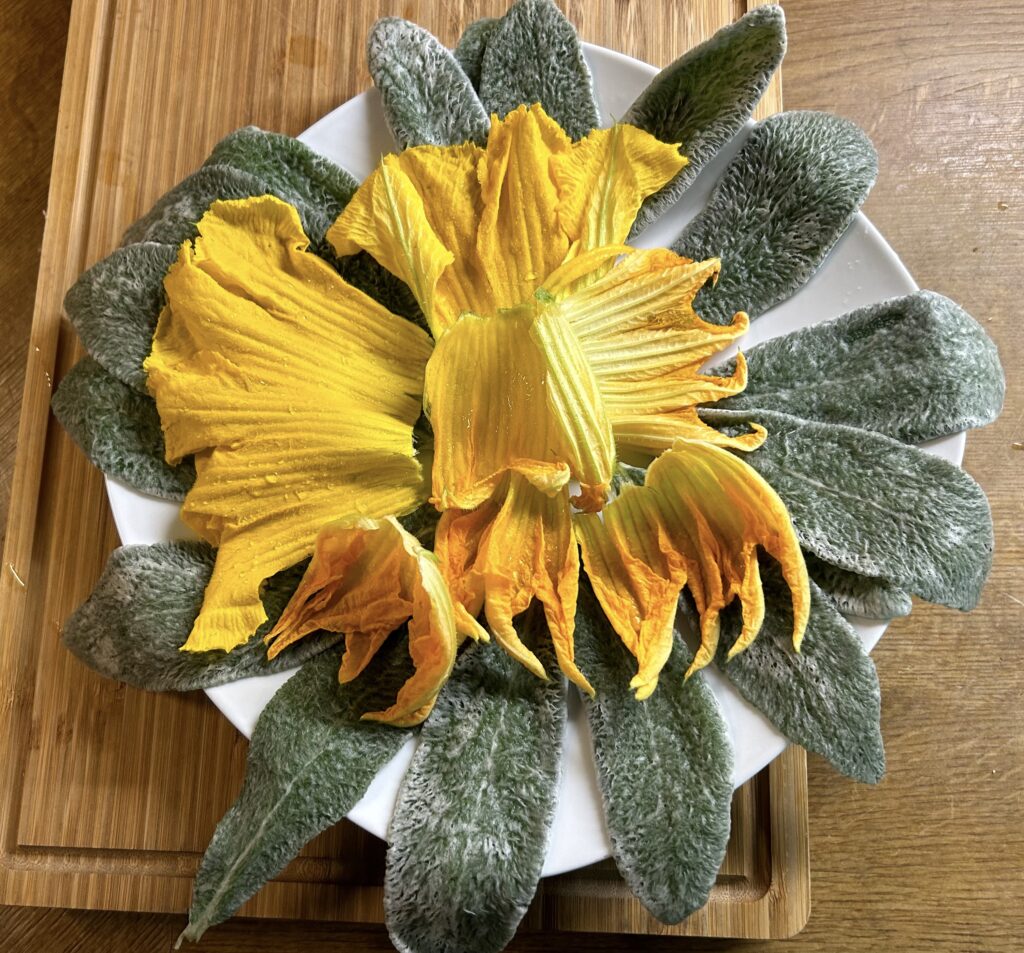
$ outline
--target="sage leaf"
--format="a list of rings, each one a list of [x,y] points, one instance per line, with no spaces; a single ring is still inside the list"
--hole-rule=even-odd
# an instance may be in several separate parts
[[[652,914],[665,923],[677,923],[706,902],[725,854],[731,823],[733,752],[728,731],[714,694],[699,674],[684,680],[692,655],[678,636],[655,693],[639,703],[628,686],[637,664],[606,620],[588,584],[581,580],[575,635],[576,659],[596,689],[596,699],[585,701],[598,776],[615,863],[632,891]]]
[[[804,554],[809,576],[842,613],[869,619],[887,620],[908,615],[912,608],[911,597],[907,592],[882,579],[867,577],[838,568],[810,554]]]
[[[359,720],[362,713],[388,706],[411,670],[404,639],[393,636],[357,680],[341,686],[338,681],[339,654],[332,650],[306,663],[273,697],[260,716],[250,741],[245,782],[239,798],[219,823],[197,873],[189,922],[180,939],[198,940],[209,927],[226,919],[265,883],[276,875],[310,839],[341,819],[361,797],[379,769],[391,759],[410,736],[412,731]]]
[[[488,114],[495,113],[502,118],[522,104],[539,103],[572,139],[580,139],[601,123],[589,68],[586,63],[575,29],[551,0],[517,0],[500,20],[489,36],[483,56],[480,78],[480,98]]]
[[[865,576],[880,578],[929,601],[969,611],[976,604],[992,562],[993,530],[989,504],[981,487],[961,469],[924,451],[876,433],[838,425],[828,425],[767,411],[724,411],[707,408],[700,413],[715,426],[756,422],[768,428],[768,437],[760,448],[742,458],[759,472],[775,490],[787,506],[802,547],[834,566]]]
[[[454,51],[454,56],[475,88],[479,88],[484,54],[488,42],[499,21],[494,17],[484,17],[469,24],[464,31]]]
[[[139,393],[148,395],[143,362],[148,355],[157,320],[166,300],[163,287],[163,277],[177,256],[177,247],[153,242],[145,242],[121,247],[83,273],[67,293],[64,300],[64,310],[90,355],[110,374]]]
[[[146,493],[166,499],[182,500],[195,479],[195,468],[190,458],[172,466],[165,461],[163,436],[155,402],[109,374],[97,361],[86,355],[67,373],[53,394],[51,405],[57,419],[94,465],[104,472]]]
[[[667,185],[644,201],[633,228],[634,235],[653,221],[675,203],[706,165],[743,126],[761,98],[786,51],[785,17],[779,5],[759,6],[692,49],[660,72],[633,104],[621,120],[649,132],[663,142],[678,143],[689,162]]]
[[[874,183],[877,172],[877,155],[866,135],[854,123],[829,114],[808,111],[780,113],[759,123],[717,183],[705,208],[684,229],[671,249],[679,254],[697,260],[720,257],[723,267],[717,285],[701,290],[694,307],[706,321],[726,325],[737,311],[745,311],[754,319],[804,286],[851,221]]]
[[[564,683],[560,675],[542,682],[492,643],[472,647],[462,655],[422,731],[421,741],[403,785],[391,824],[384,889],[385,919],[392,941],[399,950],[423,953],[470,951],[477,953],[500,950],[510,941],[536,890],[544,860],[555,803],[566,713]],[[558,672],[542,615],[534,610],[520,626],[520,636],[535,650],[548,671]]]
[[[313,632],[268,661],[263,636],[273,626],[297,586],[305,566],[301,565],[276,574],[265,583],[261,598],[269,618],[251,640],[231,651],[184,652],[179,649],[186,640],[200,609],[217,552],[204,541],[179,541],[146,545],[123,546],[112,553],[93,592],[62,627],[62,639],[66,647],[85,664],[102,675],[150,691],[189,691],[215,686],[243,678],[289,670],[341,640],[339,635]]]
[[[777,411],[824,423],[844,424],[881,433],[905,442],[920,442],[991,422],[1001,411],[1005,390],[1005,379],[995,344],[973,318],[951,300],[932,292],[922,291],[850,312],[842,317],[775,338],[746,350],[748,381],[745,391],[718,403],[721,408]],[[712,373],[730,373],[735,363],[730,361],[729,369],[719,368]]]
[[[224,165],[210,165],[201,168],[187,177],[162,196],[147,213],[129,226],[122,238],[121,245],[142,242],[155,242],[177,246],[197,235],[196,224],[214,201],[249,198],[270,193],[271,187],[255,175]]]
[[[489,118],[470,80],[453,54],[426,30],[404,19],[391,17],[378,20],[371,29],[367,46],[369,71],[380,94],[386,122],[400,149],[427,144],[449,146],[471,141],[483,145],[489,129]]]
[[[230,133],[216,145],[204,163],[204,167],[230,167],[258,178],[271,193],[296,207],[306,233],[318,255],[331,250],[323,237],[356,191],[359,183],[351,174],[293,137],[248,126]]]
[[[790,740],[825,758],[840,773],[864,783],[876,783],[885,773],[885,759],[880,727],[880,690],[876,670],[855,631],[815,584],[811,584],[811,614],[799,654],[792,645],[793,621],[791,595],[776,563],[763,559],[761,569],[766,612],[761,631],[752,644],[727,662],[726,655],[742,629],[741,614],[732,607],[723,615],[722,636],[716,662],[729,681]]]

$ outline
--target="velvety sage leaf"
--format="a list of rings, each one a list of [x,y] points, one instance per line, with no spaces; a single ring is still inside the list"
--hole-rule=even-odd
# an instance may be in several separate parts
[[[199,611],[214,564],[215,550],[204,542],[180,541],[148,545],[125,546],[113,551],[92,594],[62,627],[62,641],[75,656],[100,674],[151,691],[188,691],[209,687],[251,676],[288,670],[340,640],[340,636],[317,632],[293,644],[270,661],[262,637],[273,626],[295,589],[303,571],[302,565],[282,572],[268,580],[261,595],[269,619],[248,643],[227,653],[218,650],[198,653],[180,651]]]
[[[905,442],[920,442],[991,422],[1001,411],[1006,383],[995,344],[973,318],[949,299],[926,290],[857,310],[838,318],[776,338],[745,350],[749,371],[746,391],[719,403],[717,407],[778,411],[811,420],[849,425],[883,433]]]
[[[418,953],[499,951],[510,941],[536,890],[542,868],[555,803],[566,714],[564,688],[547,637],[542,614],[533,611],[521,629],[521,637],[532,646],[553,678],[542,682],[492,643],[471,647],[460,658],[422,731],[421,741],[403,785],[391,824],[384,889],[385,919],[392,941],[399,950]]]
[[[245,783],[238,799],[219,824],[197,872],[188,925],[181,938],[198,941],[207,928],[228,918],[238,907],[286,865],[308,841],[344,816],[363,795],[378,770],[395,755],[412,731],[359,720],[362,713],[389,705],[410,670],[405,640],[395,634],[357,680],[342,686],[338,681],[339,653],[330,651],[305,664],[272,698],[257,721],[250,743]]]
[[[874,784],[884,776],[885,759],[880,727],[880,690],[875,667],[854,630],[822,592],[812,582],[810,618],[799,654],[792,647],[793,624],[791,595],[776,564],[763,561],[762,578],[767,612],[759,635],[749,647],[727,662],[725,656],[739,634],[743,623],[734,606],[724,614],[717,665],[748,702],[761,711],[788,739],[824,757],[838,771],[856,780]]]
[[[195,468],[190,458],[173,467],[165,462],[163,435],[154,401],[113,377],[96,361],[86,356],[68,372],[53,395],[51,405],[57,419],[94,465],[109,475],[117,478],[146,493],[166,499],[182,500],[195,479]]]
[[[869,619],[887,620],[908,615],[913,607],[910,594],[885,580],[864,576],[838,568],[810,554],[804,554],[809,576],[842,613]]]
[[[717,286],[701,290],[694,307],[705,320],[720,324],[728,323],[736,311],[746,311],[752,319],[794,294],[808,280],[851,221],[874,183],[877,172],[877,156],[867,136],[852,123],[831,114],[808,112],[787,112],[768,118],[756,126],[715,187],[706,208],[684,229],[672,247],[677,253],[695,259],[722,258],[722,270]]]
[[[655,76],[621,120],[645,130],[664,142],[681,143],[681,150],[690,163],[659,191],[644,201],[633,229],[635,234],[675,203],[709,161],[742,128],[765,91],[786,50],[785,18],[781,7],[773,5],[755,8],[736,22],[718,31],[708,40],[690,50]]]
[[[517,0],[500,20],[488,39],[483,57],[480,79],[480,97],[487,112],[503,117],[522,104],[539,103],[573,140],[582,138],[601,122],[589,68],[586,63],[575,29],[551,0]]]
[[[370,33],[367,47],[369,71],[380,94],[386,122],[401,149],[426,144],[447,146],[471,141],[484,144],[489,128],[489,118],[470,80],[453,54],[426,30],[404,19],[390,17],[376,21]]]
[[[627,685],[636,672],[636,662],[606,620],[588,584],[580,586],[575,638],[576,660],[596,689],[596,699],[586,703],[597,771],[616,865],[632,891],[655,917],[667,923],[677,923],[704,904],[715,881],[729,840],[733,761],[731,741],[715,695],[699,675],[683,681],[692,656],[679,637],[653,695],[639,703]]]
[[[144,242],[154,242],[178,246],[186,240],[194,238],[197,233],[196,224],[214,201],[221,199],[240,199],[272,193],[270,185],[255,175],[226,165],[211,165],[203,167],[183,180],[162,196],[149,211],[128,228],[122,238],[122,245]]]
[[[464,31],[454,51],[454,56],[475,88],[479,88],[484,54],[489,39],[498,23],[498,18],[492,17],[484,17],[469,24]]]
[[[993,547],[992,515],[983,490],[962,469],[924,451],[876,433],[843,426],[822,424],[777,413],[756,411],[725,411],[708,409],[701,412],[712,425],[760,423],[769,431],[763,447],[742,457],[761,474],[785,502],[803,548],[834,566],[865,576],[879,577],[926,600],[967,610],[975,606],[991,564]]]
[[[324,235],[351,198],[360,184],[351,174],[293,137],[248,126],[232,132],[217,144],[204,164],[205,167],[227,166],[255,176],[266,185],[268,191],[296,206],[305,231],[318,253],[325,249]]]
[[[140,393],[147,394],[145,373],[142,365],[149,352],[157,320],[165,302],[163,277],[177,256],[177,247],[151,242],[122,246],[83,273],[64,297],[64,310],[89,353],[110,374]]]

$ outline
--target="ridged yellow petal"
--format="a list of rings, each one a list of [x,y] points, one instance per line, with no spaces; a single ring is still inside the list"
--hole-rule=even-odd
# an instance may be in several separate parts
[[[561,200],[553,176],[552,158],[570,151],[571,142],[556,122],[549,117],[539,105],[519,107],[500,120],[493,119],[484,157],[479,166],[482,206],[476,245],[479,267],[489,286],[492,306],[487,313],[515,307],[529,301],[544,279],[562,262],[569,250],[571,240],[560,226],[558,208]]]
[[[552,163],[560,199],[558,211],[560,223],[567,234],[584,251],[601,246],[623,243],[627,237],[643,200],[666,184],[686,165],[688,160],[680,154],[678,144],[663,143],[645,131],[629,125],[619,124],[610,128],[594,130],[570,149],[555,156]]]
[[[614,463],[614,440],[595,379],[558,306],[535,303],[491,316],[465,314],[439,341],[426,370],[425,408],[434,430],[433,500],[442,508],[472,509],[491,497],[506,473],[516,471],[549,496],[560,492],[572,476],[581,483],[580,502],[603,501]]]
[[[537,599],[543,606],[559,665],[564,674],[582,689],[592,694],[592,687],[574,662],[573,632],[578,588],[579,560],[567,489],[552,497],[539,490],[521,474],[512,473],[500,489],[497,500],[489,501],[475,511],[449,511],[438,525],[436,547],[442,571],[455,598],[470,618],[483,611],[493,637],[510,655],[539,677],[547,676],[538,658],[518,637],[512,620]]]
[[[422,377],[431,346],[428,336],[344,282],[331,267],[310,252],[295,209],[274,197],[214,203],[199,224],[199,238],[185,245],[164,280],[169,304],[160,318],[146,369],[164,429],[168,460],[196,454],[197,480],[182,509],[183,520],[220,550],[201,611],[184,649],[230,649],[248,639],[266,618],[258,592],[265,579],[310,555],[319,527],[340,518],[407,512],[423,497],[422,476],[413,451],[412,426],[419,414]]]
[[[476,262],[476,237],[481,205],[478,166],[483,150],[471,143],[451,147],[419,146],[385,158],[378,169],[366,180],[326,236],[340,256],[365,250],[412,289],[435,335],[439,336],[465,310],[492,311],[489,289]]]
[[[454,606],[435,558],[393,519],[344,521],[325,526],[317,537],[314,555],[300,584],[268,638],[270,658],[307,633],[319,629],[346,634],[346,650],[338,677],[344,682],[357,678],[393,630],[408,620],[408,647],[416,671],[399,690],[395,703],[384,711],[365,713],[362,718],[407,726],[423,719],[454,666],[458,643]]]
[[[803,557],[786,509],[771,487],[748,465],[732,453],[701,441],[678,440],[674,448],[662,454],[649,468],[644,488],[629,487],[598,516],[580,516],[576,521],[584,565],[612,625],[640,663],[633,684],[640,699],[651,692],[671,648],[671,625],[681,587],[689,587],[701,620],[701,644],[688,675],[713,659],[718,644],[720,612],[737,597],[742,605],[743,628],[730,654],[741,651],[755,639],[764,618],[764,604],[757,561],[759,547],[778,561],[792,593],[794,613],[793,644],[798,650],[809,614],[809,585]]]

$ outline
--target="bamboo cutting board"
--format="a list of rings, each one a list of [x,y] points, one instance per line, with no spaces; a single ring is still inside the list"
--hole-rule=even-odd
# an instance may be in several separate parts
[[[503,12],[506,0],[452,0],[443,4],[366,0],[161,3],[157,0],[76,0],[72,16],[5,551],[0,577],[0,765],[0,903],[166,912],[187,910],[193,872],[215,825],[241,787],[246,742],[201,694],[149,695],[95,676],[60,647],[60,624],[89,593],[117,540],[100,477],[49,416],[51,388],[81,355],[80,346],[60,312],[63,294],[81,270],[113,249],[123,228],[200,162],[223,134],[248,123],[294,134],[369,85],[362,48],[369,25],[380,16],[401,14],[422,24],[451,45],[469,20]],[[735,794],[732,841],[708,906],[675,928],[658,924],[629,894],[609,862],[543,882],[524,929],[749,937],[789,936],[803,928],[810,910],[804,752],[792,749]],[[384,844],[346,822],[325,833],[241,911],[246,915],[379,922]],[[661,65],[743,13],[755,0],[632,4],[612,0],[563,4],[583,38]],[[760,107],[763,114],[782,108],[777,79]]]

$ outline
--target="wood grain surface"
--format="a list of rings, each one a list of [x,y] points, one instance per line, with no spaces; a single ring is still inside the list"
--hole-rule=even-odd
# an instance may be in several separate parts
[[[970,437],[965,465],[989,491],[997,524],[997,561],[981,607],[968,617],[919,604],[911,618],[895,624],[875,652],[883,685],[883,728],[888,742],[889,776],[875,789],[856,787],[812,761],[810,788],[815,907],[809,927],[787,946],[832,952],[874,950],[884,943],[897,950],[1018,950],[1024,943],[1024,838],[1021,822],[1024,781],[1024,679],[1020,667],[1024,592],[1024,478],[1024,408],[1017,369],[1024,351],[1015,327],[1017,290],[1024,261],[1024,87],[1020,76],[1024,37],[1014,0],[973,3],[793,0],[787,4],[791,46],[785,67],[788,108],[831,108],[861,123],[878,145],[882,174],[866,209],[921,284],[952,296],[985,323],[999,344],[1011,382],[1006,412],[997,425]],[[4,342],[0,355],[2,486],[9,485],[22,369],[29,350],[28,331],[56,101],[66,8],[49,0],[5,0],[0,65],[5,142],[0,179],[7,231],[15,247],[0,260]],[[180,928],[180,918],[7,909],[0,916],[0,950],[166,950]],[[569,5],[584,37],[663,63],[671,26],[687,22],[688,4],[618,2]],[[212,931],[201,950],[387,950],[382,931],[312,924],[239,921]],[[593,949],[728,949],[727,942],[588,936]],[[406,2],[399,11],[444,32],[444,19],[462,17],[462,4],[432,5],[432,12]],[[556,949],[566,939],[538,932],[516,939],[513,950]],[[131,201],[146,202],[164,183],[138,183]],[[363,35],[365,3],[352,3],[352,35]],[[313,90],[311,110],[329,101],[330,90]],[[292,132],[306,124],[300,116],[277,126]]]

